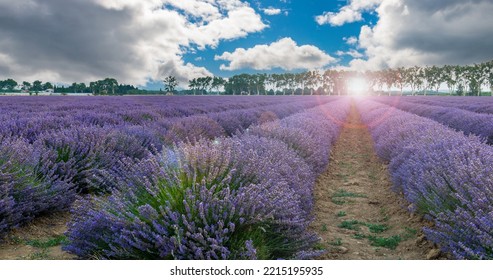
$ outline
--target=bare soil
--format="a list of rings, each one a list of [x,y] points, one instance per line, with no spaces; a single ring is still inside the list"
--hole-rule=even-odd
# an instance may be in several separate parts
[[[75,258],[76,257],[66,252],[62,251],[61,247],[65,239],[64,234],[66,230],[66,225],[70,218],[70,213],[54,213],[36,219],[32,222],[19,228],[12,230],[4,239],[0,241],[0,260],[66,260]]]
[[[380,161],[376,155],[373,146],[373,141],[368,130],[361,121],[358,111],[352,106],[350,114],[338,140],[332,150],[330,163],[326,171],[318,178],[315,189],[315,206],[314,211],[315,219],[311,227],[321,238],[320,248],[326,249],[326,253],[319,259],[340,259],[344,260],[379,259],[432,259],[443,258],[439,250],[426,240],[421,230],[425,226],[432,226],[419,216],[411,214],[406,210],[407,204],[399,194],[394,193],[391,189],[392,185],[386,164]]]

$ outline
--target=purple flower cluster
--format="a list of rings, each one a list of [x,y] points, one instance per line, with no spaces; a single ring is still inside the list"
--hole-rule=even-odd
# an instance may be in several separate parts
[[[493,147],[485,144],[477,137],[464,135],[431,120],[398,110],[382,104],[368,101],[358,103],[364,122],[368,124],[374,139],[378,155],[389,162],[389,168],[394,184],[395,191],[402,192],[407,200],[411,203],[410,210],[419,212],[434,221],[435,227],[424,229],[428,238],[441,246],[442,250],[452,253],[457,259],[493,259]]]
[[[27,222],[44,213],[55,211],[66,210],[76,198],[76,194],[75,190],[71,184],[69,174],[63,178],[56,175],[56,169],[63,168],[56,163],[43,159],[50,151],[42,150],[35,150],[32,145],[21,139],[10,139],[1,137],[0,142],[0,238],[9,229]]]
[[[230,138],[220,137],[213,140],[197,139],[194,143],[182,142],[136,163],[123,160],[121,172],[110,176],[117,179],[119,186],[108,198],[99,197],[81,201],[73,208],[73,218],[67,234],[70,242],[65,249],[83,258],[138,259],[264,259],[312,256],[311,248],[318,238],[308,230],[313,204],[313,189],[315,174],[324,168],[327,163],[331,144],[339,132],[341,123],[346,117],[349,110],[349,101],[344,99],[278,120],[262,123]],[[338,122],[324,114],[328,111],[332,112]]]
[[[443,96],[435,97],[406,97],[405,100],[411,102],[419,104],[424,104],[437,106],[458,108],[461,109],[477,113],[493,114],[493,99],[490,97],[473,97],[475,98],[467,97],[447,97]]]
[[[463,132],[467,135],[473,134],[478,136],[485,140],[489,144],[493,144],[493,115],[489,114],[481,114],[461,109],[448,106],[443,106],[429,105],[411,102],[406,102],[407,99],[398,97],[393,98],[386,97],[384,98],[375,99],[378,101],[388,105],[394,106],[399,109],[421,116],[429,118],[452,128]]]

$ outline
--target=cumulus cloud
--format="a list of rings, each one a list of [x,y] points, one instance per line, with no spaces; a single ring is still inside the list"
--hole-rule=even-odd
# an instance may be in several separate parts
[[[281,13],[282,12],[281,9],[269,7],[270,8],[267,8],[263,9],[263,12],[267,15],[277,15]]]
[[[306,45],[298,46],[297,43],[290,38],[284,38],[269,45],[257,45],[248,49],[238,48],[232,53],[228,52],[215,56],[215,60],[224,60],[229,61],[229,65],[221,65],[221,70],[235,70],[247,68],[258,70],[269,70],[275,68],[280,68],[285,70],[302,69],[313,69],[323,67],[335,61],[335,59],[318,48],[312,45]]]
[[[349,37],[344,37],[343,40],[349,45],[356,45],[358,42],[358,38],[353,36]]]
[[[316,22],[320,25],[329,24],[332,26],[341,26],[347,23],[351,23],[363,20],[362,13],[368,11],[375,9],[383,0],[351,0],[348,4],[340,8],[339,12],[325,12],[321,15],[315,17]]]
[[[350,56],[354,58],[361,58],[365,56],[356,50],[352,49],[348,50],[350,51],[337,51],[336,54],[338,56]]]
[[[262,31],[268,26],[263,23],[261,17],[246,2],[237,0],[209,0],[205,1],[193,0],[184,1],[178,0],[25,0],[10,1],[0,0],[0,73],[3,78],[10,77],[20,81],[39,79],[46,81],[70,83],[76,81],[86,82],[111,76],[117,78],[120,82],[144,85],[149,79],[161,79],[164,74],[176,75],[182,82],[200,75],[211,75],[206,69],[183,61],[182,55],[195,47],[199,48],[214,47],[222,40],[230,40],[246,36],[251,33]]]
[[[384,0],[376,9],[379,19],[375,26],[362,26],[358,41],[358,45],[368,58],[367,60],[358,58],[353,60],[350,65],[352,69],[367,70],[389,67],[420,65],[469,64],[492,60],[493,39],[493,2],[489,0]]]

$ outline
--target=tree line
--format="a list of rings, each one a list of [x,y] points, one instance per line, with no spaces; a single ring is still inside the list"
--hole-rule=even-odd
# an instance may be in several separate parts
[[[263,73],[234,75],[228,79],[217,77],[203,77],[190,80],[188,86],[191,94],[216,94],[218,88],[223,87],[223,94],[240,95],[341,95],[346,95],[348,91],[348,83],[355,78],[362,78],[368,83],[368,92],[379,95],[384,94],[391,94],[396,88],[398,93],[402,95],[405,89],[410,89],[410,94],[415,95],[419,94],[426,95],[432,92],[438,92],[443,85],[447,86],[449,95],[481,95],[481,88],[488,87],[493,94],[493,61],[483,63],[461,66],[457,65],[433,66],[416,66],[407,68],[403,67],[372,71],[361,72],[340,70],[310,71],[295,73],[267,74]]]
[[[355,78],[362,78],[366,80],[368,85],[368,92],[378,95],[385,94],[391,94],[396,89],[402,95],[405,89],[409,90],[412,95],[420,94],[425,95],[431,92],[438,92],[443,85],[447,86],[449,95],[481,95],[482,88],[489,87],[493,96],[493,59],[492,61],[471,65],[420,66],[392,68],[376,71],[361,72],[331,69],[324,71],[317,70],[294,73],[267,74],[263,73],[251,74],[238,74],[226,79],[218,76],[207,76],[195,78],[188,81],[188,90],[175,91],[178,85],[177,79],[173,76],[168,76],[163,79],[164,91],[151,91],[143,90],[131,85],[119,84],[115,78],[108,78],[88,83],[74,83],[69,86],[55,86],[49,82],[44,83],[38,80],[32,83],[23,81],[19,88],[23,91],[36,92],[45,91],[51,89],[56,93],[90,93],[94,95],[151,94],[167,94],[171,93],[197,95],[216,94],[239,95],[348,95],[348,83]],[[0,80],[0,91],[13,91],[19,84],[13,79]]]

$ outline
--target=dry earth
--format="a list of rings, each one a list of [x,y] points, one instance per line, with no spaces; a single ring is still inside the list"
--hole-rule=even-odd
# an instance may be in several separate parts
[[[70,218],[69,213],[53,213],[53,214],[37,218],[32,222],[20,228],[12,230],[6,238],[0,242],[0,260],[64,260],[76,258],[67,252],[62,251],[61,247],[65,240],[64,233],[66,230],[66,225]]]
[[[440,251],[426,240],[421,230],[422,226],[430,226],[421,217],[410,214],[406,209],[406,205],[401,196],[391,191],[391,181],[387,170],[387,166],[378,159],[373,148],[373,141],[368,130],[362,123],[356,108],[352,106],[350,114],[338,140],[332,150],[330,163],[326,171],[318,178],[315,190],[315,219],[311,227],[322,239],[320,247],[326,249],[326,253],[320,259],[344,259],[349,260],[372,259],[433,259],[442,258]]]

